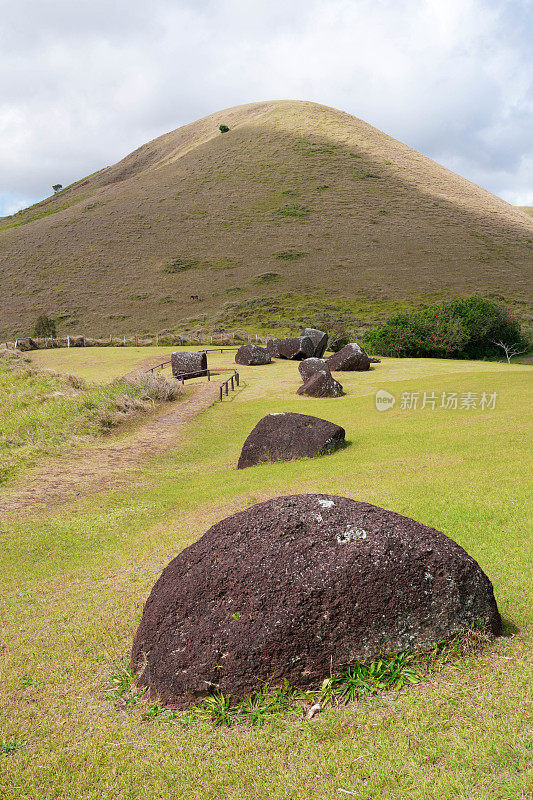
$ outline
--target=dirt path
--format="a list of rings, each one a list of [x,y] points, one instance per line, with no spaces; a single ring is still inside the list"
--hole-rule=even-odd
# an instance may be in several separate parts
[[[43,507],[73,499],[79,496],[105,490],[115,489],[131,484],[132,476],[127,473],[138,467],[143,460],[168,450],[179,442],[187,422],[213,404],[219,393],[219,383],[215,381],[194,387],[192,397],[167,404],[128,435],[120,439],[113,439],[96,446],[80,446],[75,453],[69,451],[61,456],[57,456],[24,477],[24,485],[0,490],[0,513],[18,516],[34,513]]]

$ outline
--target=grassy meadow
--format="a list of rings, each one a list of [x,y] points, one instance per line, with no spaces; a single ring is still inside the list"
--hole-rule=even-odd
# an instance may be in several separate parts
[[[346,396],[335,399],[310,399],[294,395],[299,382],[296,363],[280,362],[261,368],[241,368],[241,388],[194,419],[180,443],[166,453],[141,461],[127,489],[101,492],[27,516],[0,518],[0,798],[12,799],[186,798],[192,800],[292,800],[357,798],[361,800],[524,800],[531,797],[533,740],[531,648],[533,637],[531,518],[527,484],[530,473],[531,366],[424,359],[385,359],[370,372],[341,374]],[[505,626],[504,635],[484,652],[444,666],[425,682],[322,713],[310,721],[293,712],[278,716],[260,727],[241,725],[228,728],[150,715],[145,702],[125,708],[112,700],[108,689],[128,655],[145,600],[156,578],[169,560],[224,516],[276,495],[315,491],[339,494],[380,505],[442,530],[475,557],[492,581]],[[234,468],[244,439],[257,421],[270,411],[295,411],[323,417],[344,426],[349,446],[333,455],[311,460],[263,465],[239,472]],[[148,348],[42,351],[31,356],[39,365],[106,381],[153,356]],[[475,393],[477,408],[441,409],[441,393]],[[382,387],[397,397],[393,410],[377,412],[373,395]],[[419,393],[417,410],[402,409],[402,393]],[[211,366],[231,364],[232,353],[212,354]],[[483,392],[496,395],[495,408],[478,407]],[[420,409],[424,392],[438,397],[437,407]]]

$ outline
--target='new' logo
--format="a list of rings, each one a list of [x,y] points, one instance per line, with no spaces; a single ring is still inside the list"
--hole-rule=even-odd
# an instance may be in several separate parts
[[[395,404],[396,400],[395,396],[385,390],[377,390],[375,397],[375,403],[377,411],[385,411],[393,408]]]

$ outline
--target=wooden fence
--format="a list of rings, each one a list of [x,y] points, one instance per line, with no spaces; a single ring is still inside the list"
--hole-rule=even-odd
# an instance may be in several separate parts
[[[266,344],[270,336],[264,335],[224,332],[219,334],[204,336],[193,334],[158,334],[141,336],[137,334],[116,336],[112,334],[105,338],[98,338],[81,335],[72,335],[41,337],[18,337],[13,341],[1,343],[18,349],[19,344],[34,342],[38,348],[100,347],[117,346],[121,347],[132,346],[176,346],[214,344],[218,342],[220,346],[230,346],[253,343],[258,344]]]
[[[238,371],[234,368],[216,368],[212,370],[211,369],[201,370],[202,374],[210,381],[212,376],[227,372],[233,372],[231,376],[220,384],[219,391],[219,398],[222,402],[224,392],[227,397],[230,385],[233,392],[240,384],[240,377]],[[175,376],[184,385],[185,380],[195,377],[199,377],[198,370],[190,373],[181,373]],[[145,370],[145,373],[149,373],[153,374],[157,369],[163,369],[171,364],[171,360],[167,360]]]

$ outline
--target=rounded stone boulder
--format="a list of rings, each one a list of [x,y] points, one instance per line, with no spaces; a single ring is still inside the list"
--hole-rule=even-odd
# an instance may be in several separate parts
[[[343,395],[343,386],[333,378],[329,369],[320,370],[311,375],[295,392],[299,395],[306,395],[312,397],[338,397]]]
[[[366,352],[356,343],[349,343],[340,350],[327,359],[327,363],[331,371],[364,371],[370,369],[370,361]]]
[[[271,363],[271,355],[266,349],[253,344],[245,344],[240,347],[237,352],[235,358],[235,362],[238,364],[248,366],[254,366],[265,365]]]
[[[326,361],[321,358],[311,357],[301,361],[298,365],[298,369],[302,379],[304,382],[310,378],[314,374],[320,370],[329,369],[326,365]]]
[[[193,378],[205,376],[207,369],[207,354],[202,351],[193,351],[191,352],[174,352],[171,356],[171,366],[173,378]]]
[[[445,534],[400,515],[369,504],[323,493],[280,497],[255,505],[215,524],[198,541],[183,551],[165,568],[148,598],[133,645],[132,666],[141,683],[166,704],[183,709],[214,690],[236,699],[255,691],[265,682],[277,685],[286,680],[296,688],[318,687],[324,678],[335,674],[355,660],[372,661],[380,656],[412,649],[429,650],[474,625],[488,634],[500,634],[501,622],[490,581],[473,558]]]
[[[328,334],[317,329],[309,328],[305,328],[301,335],[303,337],[309,337],[313,341],[314,349],[314,357],[318,358],[322,358],[326,350],[328,343]]]
[[[245,440],[237,466],[238,469],[246,468],[261,463],[283,460],[295,460],[306,457],[313,457],[334,451],[344,443],[345,433],[343,428],[335,424],[317,417],[290,412],[270,413],[260,420]]]
[[[267,341],[267,349],[272,356],[277,358],[293,360],[302,360],[313,356],[315,349],[312,339],[307,337],[299,337],[280,339],[272,339]]]

